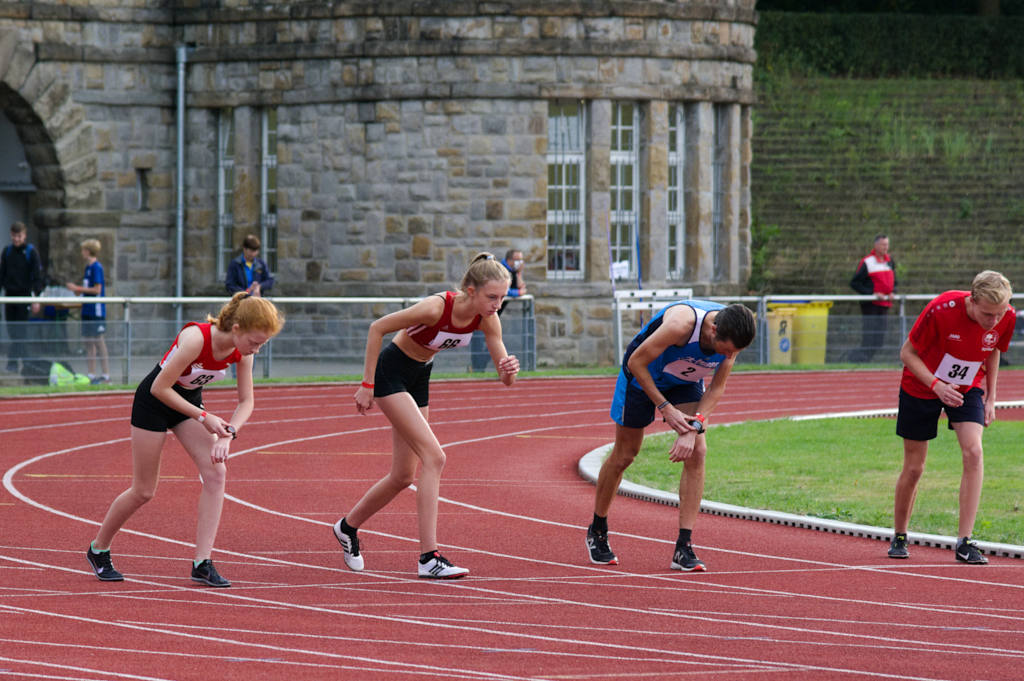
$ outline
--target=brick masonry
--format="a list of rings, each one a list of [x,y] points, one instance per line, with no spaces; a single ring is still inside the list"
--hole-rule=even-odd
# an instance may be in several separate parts
[[[185,295],[219,294],[224,290],[216,275],[217,112],[231,109],[236,128],[234,210],[237,232],[258,231],[259,111],[272,106],[278,115],[278,295],[420,295],[454,285],[474,252],[519,247],[527,254],[527,283],[536,298],[539,364],[608,363],[615,361],[607,254],[609,113],[614,100],[636,101],[644,115],[642,253],[645,288],[692,285],[698,293],[728,295],[742,291],[749,273],[750,163],[754,0],[724,0],[715,3],[506,0],[502,2],[388,0],[375,2],[181,2],[156,10],[147,2],[72,0],[62,3],[0,2],[0,106],[18,130],[38,188],[29,201],[33,239],[42,246],[57,277],[79,276],[78,241],[97,236],[118,295],[166,295],[174,291],[176,142],[175,44],[188,44],[185,189]],[[587,269],[581,281],[546,280],[547,102],[557,99],[587,100],[591,152],[588,165]],[[665,248],[667,110],[669,102],[687,103],[687,281],[668,281]],[[712,271],[712,128],[715,105],[725,105],[723,231],[719,271]],[[139,183],[146,185],[145,206],[140,206]]]

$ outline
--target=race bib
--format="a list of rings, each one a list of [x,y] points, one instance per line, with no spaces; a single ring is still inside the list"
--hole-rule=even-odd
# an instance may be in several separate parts
[[[972,385],[977,374],[982,365],[982,361],[972,361],[962,360],[946,353],[933,375],[942,381],[956,385],[967,386]]]
[[[449,332],[439,331],[427,347],[437,350],[443,350],[458,347],[469,343],[472,333],[454,334]]]
[[[194,363],[190,368],[189,372],[181,376],[177,379],[177,383],[185,388],[190,389],[200,388],[212,382],[220,380],[226,377],[227,369],[208,369]]]
[[[710,375],[715,371],[717,365],[712,366],[696,363],[689,359],[684,358],[680,358],[664,366],[663,373],[670,375],[680,380],[690,382],[697,382]]]

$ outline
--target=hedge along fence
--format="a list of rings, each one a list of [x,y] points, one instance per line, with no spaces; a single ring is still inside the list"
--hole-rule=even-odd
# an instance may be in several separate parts
[[[802,73],[866,78],[881,77],[954,77],[993,79],[1024,78],[1024,50],[1020,49],[1020,36],[1024,35],[1024,17],[998,17],[868,14],[838,14],[771,12],[760,12],[755,41],[758,58],[757,68],[769,71],[791,70]]]

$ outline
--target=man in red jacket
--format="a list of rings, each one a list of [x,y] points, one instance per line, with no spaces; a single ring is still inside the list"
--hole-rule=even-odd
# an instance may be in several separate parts
[[[873,251],[859,261],[856,272],[850,283],[853,289],[863,295],[874,295],[874,300],[861,302],[863,326],[861,348],[850,353],[853,361],[866,362],[871,360],[883,344],[887,328],[887,315],[891,307],[896,283],[895,276],[895,262],[889,254],[889,238],[882,233],[875,237]]]

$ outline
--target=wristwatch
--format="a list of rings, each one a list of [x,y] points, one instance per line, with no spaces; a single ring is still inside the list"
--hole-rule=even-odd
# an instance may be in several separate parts
[[[705,432],[705,427],[703,421],[698,419],[694,419],[689,421],[689,425],[693,427],[696,430],[697,434],[701,434]]]
[[[234,426],[233,426],[229,424],[225,428],[226,431],[231,434],[232,440],[236,439],[237,437],[237,431]]]

